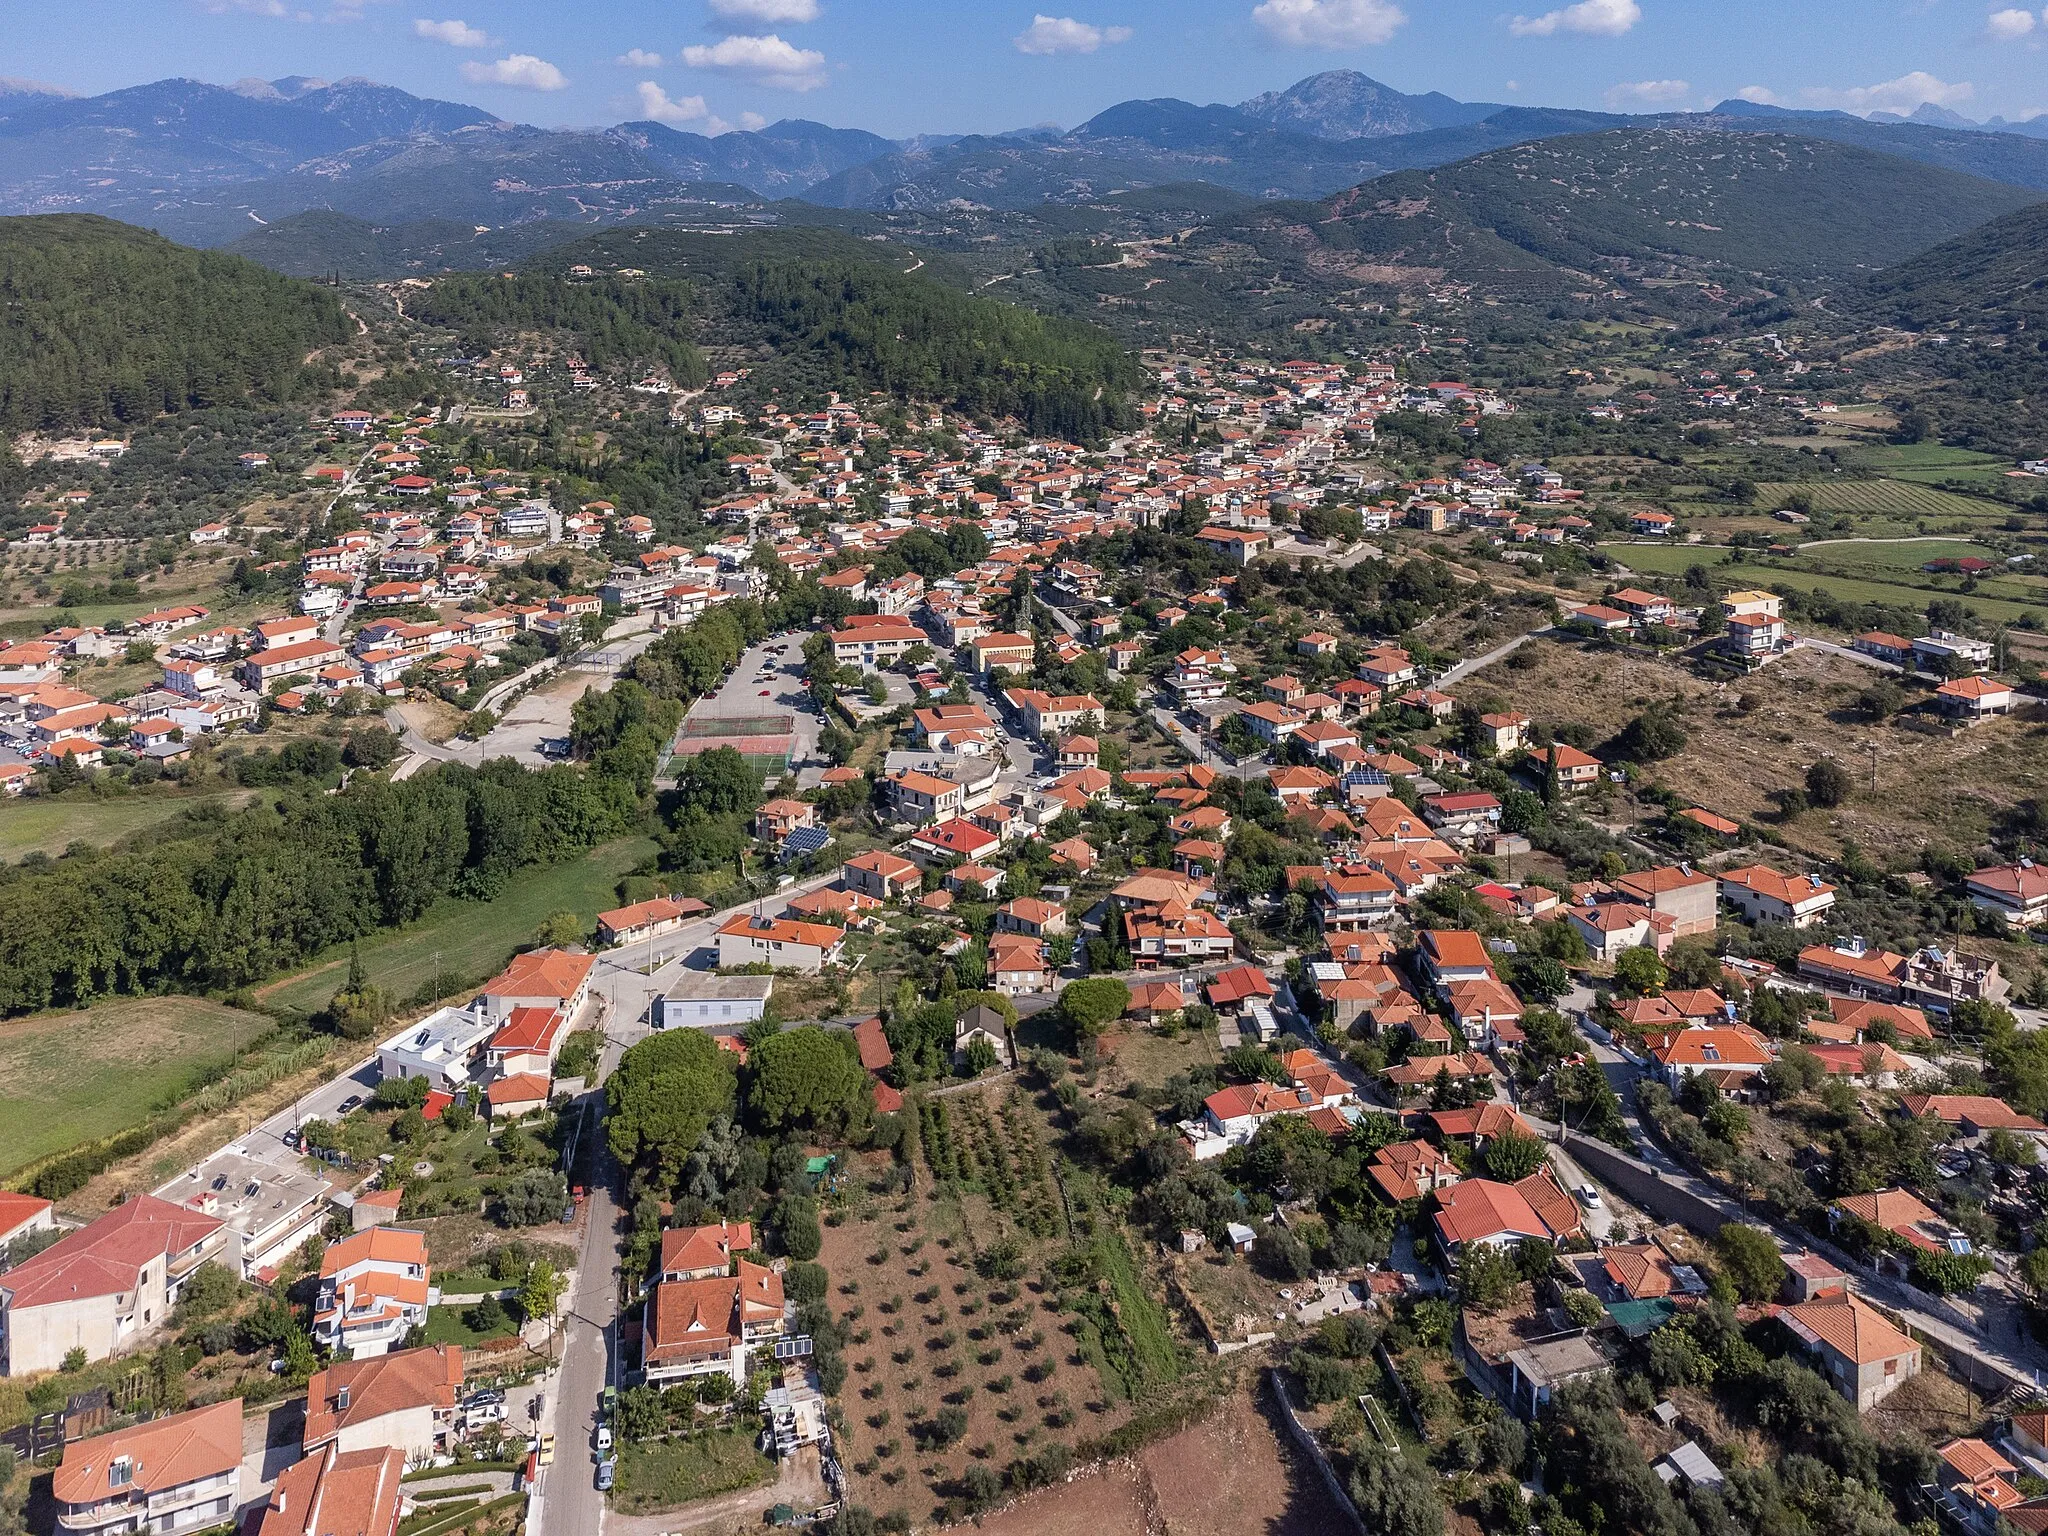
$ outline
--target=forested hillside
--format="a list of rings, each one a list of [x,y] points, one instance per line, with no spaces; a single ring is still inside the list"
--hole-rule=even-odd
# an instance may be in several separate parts
[[[303,362],[309,351],[349,336],[350,324],[334,294],[232,256],[188,250],[140,229],[89,215],[0,219],[0,430],[63,428],[141,421],[163,412],[251,399],[281,401],[302,393],[307,383]]]
[[[1126,420],[1123,392],[1132,381],[1132,365],[1120,346],[1106,334],[1077,322],[1054,320],[1015,306],[969,297],[931,282],[869,266],[807,262],[760,262],[734,274],[733,298],[743,312],[767,325],[779,345],[807,347],[828,373],[846,384],[924,399],[943,400],[976,415],[1018,417],[1029,432],[1091,442]]]
[[[507,336],[530,331],[563,331],[574,335],[588,363],[600,368],[621,364],[666,367],[677,383],[698,384],[706,377],[704,360],[694,342],[693,296],[689,283],[662,278],[632,279],[613,277],[577,280],[542,272],[517,276],[454,276],[437,281],[424,294],[407,299],[408,312],[419,320],[461,331],[467,350],[486,353]]]
[[[933,275],[957,276],[950,267],[890,245],[871,245],[826,229],[809,229],[716,236],[625,229],[552,250],[536,263],[543,273],[558,273],[579,262],[600,270],[630,266],[650,273],[627,291],[687,277],[697,288],[708,336],[732,343],[763,340],[778,350],[773,366],[798,387],[886,390],[988,416],[1014,415],[1033,432],[1092,441],[1123,423],[1137,368],[1115,339],[1089,323],[1056,318],[966,292]],[[480,281],[461,279],[435,284],[436,305],[442,289]],[[569,284],[571,293],[604,286]]]
[[[1950,241],[1871,279],[1860,292],[1844,296],[1841,307],[1863,319],[1949,338],[1938,348],[1923,346],[1915,356],[1923,371],[1940,376],[1940,385],[1919,394],[1914,401],[1943,440],[2005,453],[2036,455],[2048,450],[2048,261],[2048,205],[2035,205]]]
[[[2038,199],[2037,193],[1833,142],[1772,134],[1734,134],[1662,128],[1556,138],[1499,150],[1444,168],[1383,176],[1315,205],[1278,205],[1250,211],[1231,228],[1219,227],[1205,238],[1243,240],[1259,250],[1285,253],[1332,278],[1389,281],[1449,278],[1534,297],[1586,286],[1586,280],[1676,276],[1709,279],[1761,273],[1767,281],[1823,278],[1895,262]]]

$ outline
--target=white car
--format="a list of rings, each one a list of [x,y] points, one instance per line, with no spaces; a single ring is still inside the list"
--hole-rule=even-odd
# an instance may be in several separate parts
[[[608,1423],[600,1423],[597,1429],[597,1448],[602,1453],[609,1453],[613,1447],[613,1433]]]
[[[1598,1191],[1590,1182],[1579,1186],[1577,1193],[1580,1200],[1588,1209],[1600,1209],[1602,1202]]]

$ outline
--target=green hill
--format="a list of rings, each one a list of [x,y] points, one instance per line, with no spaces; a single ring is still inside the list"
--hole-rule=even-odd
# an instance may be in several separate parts
[[[307,352],[346,338],[351,329],[339,301],[328,291],[272,273],[242,258],[182,248],[149,232],[91,215],[0,219],[0,430],[56,429],[144,420],[163,412],[250,399],[281,401],[301,391]]]
[[[610,276],[576,281],[550,274],[514,275],[464,275],[443,278],[407,304],[413,318],[460,331],[467,350],[487,351],[510,335],[531,331],[562,331],[576,336],[579,349],[594,367],[622,364],[665,367],[679,384],[696,385],[708,377],[704,360],[693,339],[695,296],[690,284],[672,279],[630,279]]]
[[[310,278],[334,276],[353,281],[372,281],[400,276],[502,268],[527,259],[550,246],[587,235],[589,226],[548,219],[484,230],[457,220],[433,219],[386,226],[330,210],[313,210],[273,222],[224,248],[280,273]]]
[[[864,241],[824,228],[745,231],[724,236],[624,227],[546,251],[516,278],[445,278],[408,311],[438,324],[490,328],[597,297],[624,314],[620,324],[647,322],[671,336],[715,337],[722,345],[765,344],[774,354],[761,370],[796,389],[884,390],[946,403],[988,417],[1015,416],[1035,432],[1092,441],[1127,420],[1127,393],[1138,383],[1138,366],[1109,334],[1084,322],[1050,317],[962,290],[966,277],[943,259],[922,257],[895,244]],[[601,332],[585,314],[572,328],[602,351]],[[596,281],[570,282],[565,273],[578,264],[602,274]],[[656,322],[643,312],[651,295],[661,295],[667,318]],[[622,268],[646,274],[632,279],[602,276]]]
[[[1645,282],[1822,279],[1892,263],[2039,199],[2040,194],[1849,145],[1781,134],[1731,134],[1680,128],[1653,128],[1554,138],[1490,152],[1450,166],[1382,176],[1315,204],[1272,204],[1212,228],[1208,238],[1246,240],[1262,253],[1284,252],[1333,281],[1472,283],[1487,291],[1534,298]]]
[[[1910,354],[1915,381],[1934,383],[1914,396],[1932,431],[1946,441],[2002,454],[2036,456],[2048,450],[2048,262],[2048,205],[2035,205],[1997,220],[1899,264],[1841,298],[1838,306],[1861,318],[1923,334],[1926,340]]]

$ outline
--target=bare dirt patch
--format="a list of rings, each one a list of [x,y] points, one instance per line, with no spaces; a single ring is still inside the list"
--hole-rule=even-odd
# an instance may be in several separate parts
[[[1095,1536],[1143,1532],[1148,1536],[1326,1536],[1348,1525],[1315,1473],[1281,1437],[1247,1382],[1200,1423],[1091,1474],[1030,1498],[982,1522],[987,1536]]]
[[[2024,717],[2004,717],[1949,740],[1866,719],[1854,700],[1882,675],[1836,655],[1802,648],[1739,682],[1709,683],[1677,662],[1540,641],[1525,649],[1535,664],[1522,670],[1498,665],[1481,674],[1486,685],[1544,724],[1583,723],[1604,740],[1647,708],[1674,709],[1690,739],[1681,754],[1650,769],[1650,776],[1719,814],[1767,826],[1788,847],[1823,856],[1837,855],[1850,840],[1879,860],[1913,864],[1929,844],[1969,854],[1983,844],[1999,815],[2022,802],[2048,794],[2048,726]],[[1808,766],[1829,755],[1851,770],[1856,788],[1847,804],[1776,825],[1776,792],[1802,787]]]

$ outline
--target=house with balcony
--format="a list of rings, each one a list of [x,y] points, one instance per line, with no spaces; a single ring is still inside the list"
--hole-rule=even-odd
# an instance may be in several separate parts
[[[58,1370],[72,1349],[82,1349],[89,1361],[102,1359],[129,1347],[165,1324],[187,1277],[224,1246],[224,1224],[220,1218],[145,1194],[125,1202],[0,1275],[0,1377]]]
[[[302,1436],[302,1453],[310,1456],[330,1445],[343,1453],[396,1448],[411,1463],[447,1452],[459,1435],[457,1419],[464,1378],[464,1357],[461,1347],[443,1344],[331,1364],[309,1378]]]
[[[648,1293],[643,1312],[642,1376],[646,1385],[662,1387],[712,1374],[728,1374],[736,1388],[745,1387],[749,1373],[748,1356],[772,1345],[788,1328],[782,1276],[767,1268],[736,1257],[728,1274],[712,1260],[719,1243],[695,1244],[700,1262],[684,1264],[692,1237],[706,1229],[692,1229],[672,1255],[667,1233],[663,1253],[664,1273]],[[733,1254],[727,1231],[723,1254]],[[670,1271],[672,1256],[679,1267]]]
[[[433,1293],[425,1236],[418,1230],[379,1225],[331,1245],[323,1256],[312,1329],[314,1340],[334,1355],[360,1359],[389,1353],[400,1346],[413,1326],[424,1326]]]
[[[765,963],[779,970],[789,969],[811,974],[839,959],[845,943],[845,930],[833,926],[741,913],[728,920],[717,932],[720,968],[729,968]]]
[[[240,1507],[243,1421],[241,1399],[233,1399],[68,1444],[50,1482],[56,1529],[71,1536],[167,1536],[170,1532],[203,1530],[228,1523]]]
[[[2026,857],[2012,864],[1976,870],[1966,879],[1965,887],[1972,903],[1979,911],[1997,915],[2014,927],[2032,928],[2048,921],[2048,869]]]
[[[1836,888],[1816,875],[1788,876],[1761,864],[1725,871],[1719,877],[1719,895],[1748,922],[1778,922],[1802,929],[1823,921],[1835,904]]]

